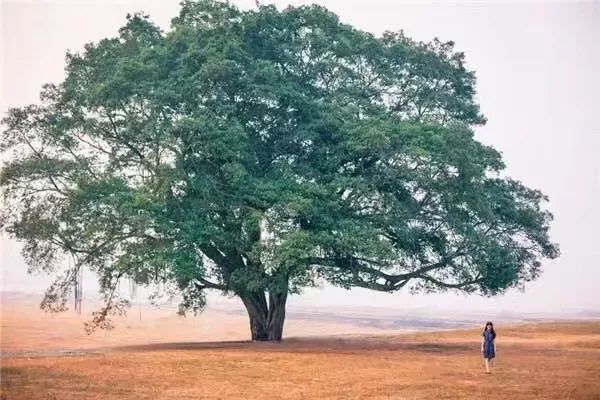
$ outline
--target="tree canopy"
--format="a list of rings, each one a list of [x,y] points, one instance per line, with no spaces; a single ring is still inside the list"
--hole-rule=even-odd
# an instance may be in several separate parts
[[[141,285],[171,283],[182,294],[181,311],[203,309],[208,288],[241,298],[248,311],[253,340],[281,340],[287,295],[325,282],[346,288],[362,287],[385,292],[458,290],[491,296],[539,277],[542,259],[558,257],[558,247],[548,237],[552,215],[545,209],[546,195],[505,176],[501,153],[475,140],[472,129],[486,122],[475,99],[475,74],[466,68],[464,54],[454,50],[454,44],[436,39],[428,43],[416,42],[397,31],[377,36],[342,23],[336,15],[321,6],[289,7],[281,11],[270,5],[246,12],[217,1],[184,1],[168,32],[163,32],[143,13],[130,14],[117,36],[86,44],[83,52],[67,54],[64,82],[44,85],[39,104],[11,108],[5,117],[0,151],[10,155],[0,174],[3,202],[0,225],[23,245],[23,255],[30,268],[57,273],[57,280],[48,289],[42,307],[62,311],[81,267],[97,273],[105,304],[88,327],[109,326],[109,315],[128,305],[116,290],[119,280],[130,279]]]

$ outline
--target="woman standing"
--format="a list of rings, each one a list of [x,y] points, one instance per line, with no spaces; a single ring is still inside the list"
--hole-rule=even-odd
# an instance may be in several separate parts
[[[494,364],[493,363],[493,358],[494,360],[496,350],[495,343],[496,334],[492,322],[487,322],[484,329],[482,336],[481,347],[481,351],[485,360],[486,373],[490,374],[490,363]]]

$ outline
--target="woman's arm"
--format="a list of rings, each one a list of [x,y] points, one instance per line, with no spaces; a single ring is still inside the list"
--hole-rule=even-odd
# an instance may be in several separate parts
[[[481,351],[482,353],[484,352],[484,348],[485,338],[482,334],[481,341]]]

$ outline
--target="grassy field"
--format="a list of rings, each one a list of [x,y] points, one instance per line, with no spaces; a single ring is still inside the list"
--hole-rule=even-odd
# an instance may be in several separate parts
[[[401,334],[378,333],[312,337],[289,337],[281,343],[254,343],[243,341],[166,343],[178,333],[173,331],[160,344],[150,331],[146,345],[132,339],[123,341],[128,331],[121,328],[120,343],[133,343],[117,347],[95,347],[90,343],[74,343],[81,350],[70,353],[34,352],[35,341],[22,332],[21,339],[31,352],[11,355],[2,359],[2,399],[258,399],[588,399],[600,399],[600,322],[578,323],[573,322],[498,326],[497,358],[493,375],[485,375],[479,351],[479,329],[470,330]],[[6,336],[7,319],[3,316],[3,343],[14,350],[19,346],[19,336]],[[74,341],[64,333],[54,336],[54,346],[62,340]],[[231,329],[238,325],[232,322]]]

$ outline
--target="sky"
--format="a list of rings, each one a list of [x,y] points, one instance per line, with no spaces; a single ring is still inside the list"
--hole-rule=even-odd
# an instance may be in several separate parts
[[[413,295],[403,292],[388,294],[359,289],[349,291],[335,288],[309,289],[301,296],[291,296],[289,303],[301,304],[461,310],[571,313],[584,310],[599,311],[600,253],[597,230],[600,225],[600,161],[597,156],[600,148],[600,126],[597,122],[600,102],[600,23],[600,2],[556,1],[454,1],[350,0],[292,1],[260,1],[282,8],[288,5],[318,3],[337,13],[342,21],[379,35],[386,30],[403,30],[412,39],[428,41],[435,37],[456,42],[456,50],[465,52],[468,68],[476,71],[478,100],[489,123],[475,130],[477,139],[501,151],[507,166],[506,174],[542,191],[550,197],[549,209],[555,216],[550,236],[561,246],[561,258],[543,263],[544,274],[537,280],[528,284],[523,292],[515,290],[493,298],[457,294]],[[82,50],[84,43],[116,35],[128,12],[143,11],[165,31],[179,10],[178,1],[168,0],[2,0],[0,8],[1,31],[0,52],[0,111],[3,115],[8,107],[37,103],[42,83],[63,81],[65,52]],[[0,233],[1,289],[41,293],[51,281],[46,275],[27,275],[27,268],[19,252],[20,244]],[[229,1],[243,8],[254,7],[254,0]],[[83,286],[94,289],[94,278],[87,274]]]

